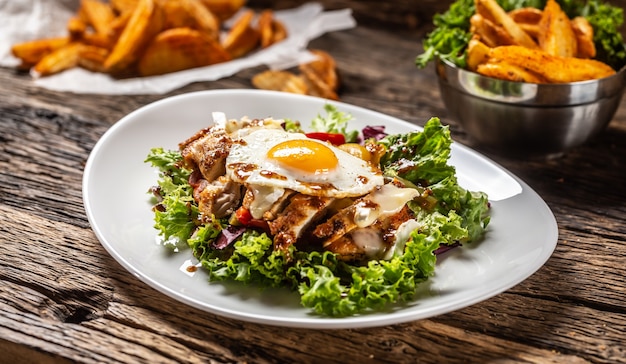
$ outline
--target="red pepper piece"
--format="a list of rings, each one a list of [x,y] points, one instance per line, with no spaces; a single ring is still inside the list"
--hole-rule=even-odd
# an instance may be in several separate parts
[[[313,139],[325,141],[329,142],[334,145],[340,145],[345,144],[345,136],[340,133],[318,132],[310,132],[305,134],[308,137]]]

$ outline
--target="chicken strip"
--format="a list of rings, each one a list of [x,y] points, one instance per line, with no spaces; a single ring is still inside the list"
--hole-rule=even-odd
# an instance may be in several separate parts
[[[398,231],[406,222],[412,222],[408,225],[411,230],[417,226],[417,222],[415,222],[413,213],[407,205],[397,213],[378,220],[373,224],[367,227],[361,228],[357,227],[351,230],[348,234],[340,236],[335,239],[329,244],[325,245],[325,249],[337,254],[340,259],[346,261],[364,261],[372,259],[390,259],[393,255],[396,249],[396,245],[405,243],[408,237],[403,234],[402,241],[398,240]]]
[[[406,203],[418,197],[419,193],[416,189],[398,187],[392,184],[387,184],[378,188],[371,193],[357,200],[351,205],[341,210],[330,218],[325,222],[317,226],[313,231],[313,235],[323,240],[323,246],[327,247],[336,240],[358,228],[364,228],[373,224],[380,219],[384,219],[397,213],[405,207]]]
[[[194,189],[194,199],[197,201],[199,210],[203,216],[209,216],[213,215],[217,218],[223,218],[232,214],[239,205],[242,198],[242,186],[234,182],[225,176],[221,176],[210,183],[203,179],[198,182],[196,188],[193,183]]]
[[[209,183],[216,179],[216,178],[225,174],[225,162],[233,142],[231,138],[222,127],[211,127],[200,131],[186,141],[179,144],[179,148],[183,157],[186,166],[193,169],[199,169],[202,175]]]
[[[274,238],[274,247],[278,249],[285,249],[289,246],[296,243],[297,240],[311,223],[319,219],[324,215],[326,210],[333,201],[333,198],[325,197],[312,196],[301,194],[294,195],[287,206],[274,220],[269,222],[270,231]]]

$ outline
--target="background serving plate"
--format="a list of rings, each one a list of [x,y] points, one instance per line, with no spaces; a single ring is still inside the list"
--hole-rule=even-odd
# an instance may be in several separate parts
[[[489,195],[492,206],[492,219],[484,240],[449,252],[439,258],[435,276],[421,287],[417,300],[384,311],[343,318],[320,317],[300,306],[298,294],[280,289],[261,291],[255,287],[232,283],[208,283],[206,274],[201,270],[191,273],[185,268],[194,262],[190,251],[172,253],[162,246],[153,225],[153,216],[147,190],[156,183],[157,171],[143,161],[152,147],[172,149],[200,129],[211,125],[211,112],[222,111],[230,118],[250,117],[257,118],[269,117],[299,120],[305,128],[329,101],[311,97],[259,90],[219,90],[191,93],[164,99],[139,109],[123,118],[105,133],[95,146],[86,164],[83,181],[83,196],[86,212],[93,230],[105,249],[126,269],[148,285],[184,303],[208,312],[252,322],[295,327],[320,328],[351,328],[386,325],[425,318],[459,309],[489,298],[514,286],[530,276],[546,262],[556,246],[558,231],[555,219],[545,202],[524,182],[485,157],[459,144],[454,144],[451,162],[456,168],[461,185],[470,190],[482,190]],[[350,113],[354,118],[351,128],[360,129],[367,125],[385,125],[387,133],[399,133],[419,129],[415,125],[380,113],[338,102],[332,102],[341,111]]]

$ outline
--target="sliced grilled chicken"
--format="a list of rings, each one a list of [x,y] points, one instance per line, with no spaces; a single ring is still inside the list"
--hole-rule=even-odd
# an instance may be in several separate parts
[[[325,247],[333,243],[335,240],[357,228],[364,228],[374,224],[377,220],[386,218],[397,213],[405,206],[407,202],[417,197],[419,193],[416,189],[398,187],[392,184],[388,184],[378,188],[371,193],[357,200],[351,205],[341,210],[326,221],[318,226],[313,231],[313,235],[323,240],[323,244]]]
[[[217,127],[211,127],[200,131],[184,142],[179,144],[179,148],[183,157],[186,166],[193,169],[199,169],[202,175],[209,183],[216,179],[216,178],[225,174],[225,162],[230,150],[233,141],[223,128]]]
[[[213,215],[217,218],[222,218],[231,215],[240,204],[242,197],[242,186],[236,183],[224,176],[220,176],[211,183],[205,182],[201,182],[198,188],[194,190],[194,198],[198,203],[198,207],[202,215],[208,216]]]
[[[346,261],[360,261],[368,259],[390,259],[393,255],[398,244],[405,244],[407,237],[403,235],[400,242],[398,239],[398,231],[402,225],[408,222],[414,222],[414,213],[406,206],[397,213],[380,219],[373,224],[367,227],[356,227],[346,234],[338,237],[331,242],[324,242],[324,248],[339,255],[340,259]],[[415,228],[417,224],[411,224],[411,229]]]
[[[274,235],[274,244],[275,248],[283,249],[295,243],[302,233],[311,223],[324,215],[326,210],[333,200],[332,198],[324,197],[311,196],[300,194],[296,194],[290,200],[287,206],[274,220],[269,222],[271,234]]]

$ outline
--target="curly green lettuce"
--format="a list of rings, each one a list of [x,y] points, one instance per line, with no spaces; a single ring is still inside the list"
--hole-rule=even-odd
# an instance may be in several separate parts
[[[215,243],[223,229],[227,228],[227,221],[219,221],[197,226],[197,211],[187,179],[190,171],[180,167],[182,159],[179,152],[167,152],[160,148],[152,149],[146,161],[160,170],[159,190],[162,200],[155,209],[155,226],[165,238],[174,237],[186,243],[213,281],[230,280],[267,287],[288,287],[300,294],[302,305],[321,315],[341,317],[382,309],[414,299],[419,285],[434,274],[437,257],[433,252],[441,246],[475,241],[483,235],[489,221],[487,196],[483,193],[466,191],[457,184],[454,167],[447,164],[450,154],[451,139],[448,128],[441,125],[439,119],[433,118],[426,123],[423,131],[389,136],[380,141],[389,151],[380,163],[386,176],[402,179],[409,185],[432,194],[428,204],[418,203],[411,204],[421,228],[412,232],[403,249],[398,250],[390,260],[373,260],[364,265],[354,265],[341,261],[332,252],[302,251],[294,244],[286,250],[274,249],[272,239],[263,232],[249,230],[233,243],[224,248],[215,248]]]
[[[424,215],[423,219],[428,219],[434,217],[433,210],[447,217],[452,213],[461,215],[462,221],[459,228],[467,230],[467,236],[457,236],[455,240],[460,241],[472,241],[481,236],[489,221],[487,195],[481,192],[468,191],[459,185],[456,175],[456,169],[447,163],[450,157],[452,141],[448,127],[441,124],[439,118],[432,118],[424,125],[424,131],[388,136],[380,141],[387,149],[387,153],[381,159],[381,164],[385,175],[400,178],[416,186],[427,188],[436,202],[429,212],[410,205],[418,213]]]
[[[434,29],[423,39],[424,51],[416,57],[415,62],[419,68],[424,68],[430,62],[437,58],[448,61],[462,68],[466,68],[466,54],[468,42],[471,38],[470,29],[470,18],[475,12],[474,0],[456,0],[445,13],[434,15],[433,20]],[[559,0],[557,1],[570,18],[577,16],[583,16],[589,21],[594,30],[594,42],[598,53],[596,59],[606,63],[617,71],[626,65],[626,49],[620,29],[624,22],[623,9],[611,5],[600,0]],[[532,7],[541,9],[545,8],[546,0],[496,0],[507,11],[523,7]]]
[[[168,151],[161,148],[153,148],[145,161],[159,169],[158,187],[155,192],[161,197],[161,201],[154,207],[155,219],[155,226],[164,240],[166,245],[175,248],[185,247],[190,236],[196,227],[195,221],[198,215],[198,209],[192,195],[192,188],[187,181],[192,171],[182,167],[182,157],[178,151]]]
[[[356,142],[360,133],[356,130],[347,130],[349,122],[353,117],[346,113],[338,111],[336,107],[330,104],[325,104],[323,109],[327,112],[323,117],[320,113],[311,121],[311,128],[315,131],[343,134],[347,143]]]
[[[435,14],[433,18],[434,30],[427,35],[423,41],[424,52],[416,57],[415,63],[420,68],[424,68],[430,62],[438,58],[442,60],[448,61],[462,68],[466,68],[466,48],[471,38],[470,27],[470,19],[475,11],[475,7],[474,0],[458,0],[451,4],[448,10],[441,14]]]

